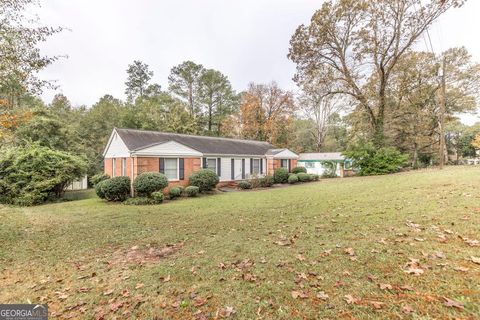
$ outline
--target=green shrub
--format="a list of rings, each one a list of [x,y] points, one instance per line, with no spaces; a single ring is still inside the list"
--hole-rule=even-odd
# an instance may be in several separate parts
[[[353,166],[358,170],[359,175],[379,175],[397,172],[407,164],[408,155],[400,153],[398,150],[392,147],[375,148],[372,143],[362,143],[362,142],[349,147],[348,151],[344,152],[344,155],[348,158],[353,160]]]
[[[155,203],[159,204],[163,202],[164,198],[164,194],[160,191],[156,191],[158,192],[154,192],[151,194],[151,198],[155,201]]]
[[[323,165],[324,171],[322,174],[322,178],[333,178],[337,177],[336,171],[337,165],[335,162],[331,161],[322,161],[321,163],[322,167]]]
[[[240,181],[238,184],[239,188],[244,189],[252,189],[252,184],[248,181]]]
[[[180,188],[176,187],[174,187],[169,190],[169,197],[170,199],[174,199],[178,197],[180,197],[182,192]]]
[[[289,173],[287,169],[285,168],[279,168],[274,171],[274,179],[275,183],[287,183],[288,181]]]
[[[296,166],[298,167],[294,167],[292,170],[292,173],[296,174],[301,173],[307,173],[307,172],[306,168],[301,166]]]
[[[311,182],[312,181],[318,181],[320,177],[318,176],[320,175],[314,174],[309,174]]]
[[[288,183],[290,184],[294,184],[298,182],[299,180],[298,175],[293,173],[288,176]]]
[[[195,186],[199,188],[199,192],[203,192],[213,190],[219,182],[219,179],[216,173],[211,170],[207,169],[201,169],[191,174],[189,178],[189,182],[191,186]]]
[[[298,180],[301,182],[306,182],[310,181],[310,175],[306,173],[300,172],[302,173],[298,173]]]
[[[95,186],[102,181],[109,179],[111,177],[107,174],[103,173],[100,173],[95,175],[90,178],[90,181],[93,186]]]
[[[272,187],[275,182],[273,176],[268,175],[261,179],[260,183],[261,187]]]
[[[183,194],[185,189],[185,187],[183,186],[178,186],[176,187],[180,189],[180,194]]]
[[[141,174],[136,177],[133,186],[135,191],[137,195],[141,196],[145,196],[149,197],[153,192],[160,191],[164,190],[168,185],[168,179],[164,174],[155,172],[147,172]]]
[[[132,197],[134,198],[129,198],[124,201],[123,204],[128,205],[153,205],[158,203],[152,198],[144,197]]]
[[[105,194],[103,190],[103,188],[104,184],[110,179],[106,179],[99,182],[95,185],[95,191],[97,195],[100,199],[105,199]]]
[[[251,178],[249,180],[250,185],[251,183],[251,188],[253,189],[261,187],[261,179],[257,174],[253,174]]]
[[[86,162],[81,158],[66,152],[51,149],[34,144],[23,147],[2,148],[0,151],[0,203],[19,205],[34,205],[43,203],[50,200],[55,200],[62,197],[66,187],[73,181],[85,175],[87,167]]]
[[[125,176],[119,176],[106,180],[102,182],[101,189],[104,195],[104,198],[108,201],[122,201],[126,200],[129,196],[131,190],[130,185],[130,178]]]
[[[198,195],[199,191],[199,187],[195,186],[189,186],[185,188],[185,194],[189,197],[194,197]]]

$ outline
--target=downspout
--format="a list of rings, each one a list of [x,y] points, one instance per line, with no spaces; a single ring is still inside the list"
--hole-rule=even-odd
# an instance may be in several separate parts
[[[131,160],[131,197],[134,197],[134,190],[133,186],[134,176],[134,166],[135,168],[134,164],[135,158],[131,155],[133,154],[130,154]]]

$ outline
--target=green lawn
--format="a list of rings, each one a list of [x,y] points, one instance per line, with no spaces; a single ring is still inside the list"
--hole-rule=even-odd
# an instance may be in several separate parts
[[[270,190],[229,193],[175,201],[156,206],[137,207],[106,203],[94,198],[29,208],[0,207],[0,303],[47,303],[54,318],[111,318],[206,319],[228,317],[239,319],[352,319],[450,319],[478,319],[480,312],[480,260],[480,248],[475,240],[480,240],[480,169],[473,167],[451,167],[442,171],[430,170],[377,177],[361,177],[329,180]]]

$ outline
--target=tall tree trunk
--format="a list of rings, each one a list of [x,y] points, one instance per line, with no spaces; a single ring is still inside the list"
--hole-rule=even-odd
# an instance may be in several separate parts
[[[212,131],[212,112],[213,106],[210,104],[208,107],[208,132],[211,133]]]
[[[418,146],[416,142],[414,144],[414,150],[412,162],[412,167],[415,169],[419,168],[418,167]]]

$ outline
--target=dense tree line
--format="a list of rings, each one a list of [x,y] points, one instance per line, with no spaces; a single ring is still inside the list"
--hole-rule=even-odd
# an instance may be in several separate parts
[[[310,24],[300,26],[292,37],[289,57],[298,67],[294,78],[300,91],[296,93],[283,89],[275,82],[265,84],[251,83],[244,91],[236,91],[225,74],[192,61],[186,61],[172,68],[168,76],[168,88],[152,82],[154,73],[146,63],[136,60],[126,67],[125,99],[106,94],[91,106],[75,106],[66,96],[59,94],[48,104],[38,98],[40,90],[54,85],[38,78],[38,72],[60,57],[43,57],[37,47],[51,35],[60,32],[61,28],[41,27],[35,28],[25,27],[24,9],[33,2],[29,0],[16,0],[1,3],[0,46],[0,141],[3,146],[28,146],[32,144],[77,155],[87,162],[90,176],[102,170],[102,152],[113,127],[120,127],[261,140],[299,152],[358,150],[358,145],[380,148],[389,147],[408,155],[412,166],[435,164],[438,159],[438,146],[440,139],[445,139],[452,161],[475,154],[475,137],[479,141],[480,125],[469,127],[459,123],[455,116],[459,113],[477,110],[480,66],[473,61],[465,48],[452,48],[439,55],[414,50],[413,45],[439,16],[452,7],[460,6],[464,1],[422,1],[418,0],[374,1],[340,0],[326,1],[313,16]],[[442,60],[446,63],[447,130],[444,138],[439,134],[438,71]]]

